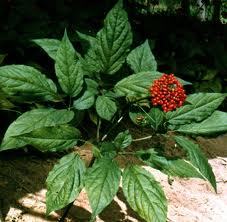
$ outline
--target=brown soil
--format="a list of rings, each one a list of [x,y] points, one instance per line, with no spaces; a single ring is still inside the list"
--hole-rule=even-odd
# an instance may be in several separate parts
[[[48,217],[45,216],[45,180],[49,171],[60,156],[52,156],[27,153],[20,151],[6,153],[1,153],[0,160],[0,222],[44,222],[57,221],[62,214],[62,210],[52,214]],[[159,172],[148,167],[145,168],[152,172],[164,188],[167,197],[169,202],[168,213],[168,222],[227,222],[227,216],[227,134],[215,138],[209,139],[198,137],[197,140],[210,159],[209,161],[212,166],[217,179],[218,191],[216,195],[209,184],[199,179],[190,179],[184,180],[176,178],[171,186],[168,182],[167,176]],[[125,204],[125,200],[121,188],[114,200],[97,219],[97,222],[103,221],[108,222],[128,221],[129,222],[143,221]],[[75,202],[68,215],[65,222],[88,222],[91,211],[86,194],[83,190],[79,197]],[[146,144],[138,143],[134,143],[134,147],[142,148],[155,141],[146,141]],[[89,149],[83,153],[84,159],[89,158],[90,152]],[[122,167],[124,164],[124,159],[120,160]]]

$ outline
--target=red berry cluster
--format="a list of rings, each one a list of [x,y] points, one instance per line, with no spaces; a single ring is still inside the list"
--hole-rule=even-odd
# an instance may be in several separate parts
[[[169,75],[167,74],[163,74],[159,79],[155,80],[154,80],[153,84],[150,89],[151,95],[151,101],[154,106],[161,105],[164,112],[172,111],[173,110],[177,108],[182,106],[186,98],[185,90],[184,90],[182,85],[176,78],[173,73]]]

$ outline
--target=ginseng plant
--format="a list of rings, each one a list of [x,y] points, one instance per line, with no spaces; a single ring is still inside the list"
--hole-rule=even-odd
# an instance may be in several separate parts
[[[199,93],[187,95],[183,86],[190,83],[171,75],[163,74],[157,71],[157,64],[149,46],[148,40],[130,51],[132,40],[132,34],[126,11],[123,6],[120,0],[106,16],[103,27],[96,36],[92,36],[78,32],[76,34],[83,47],[83,54],[76,51],[69,39],[66,30],[62,40],[52,39],[37,39],[32,41],[43,49],[52,59],[54,63],[54,69],[58,82],[55,83],[38,69],[25,65],[8,65],[0,67],[0,86],[9,101],[16,104],[22,114],[11,123],[5,134],[0,147],[1,151],[32,146],[43,152],[67,152],[51,170],[46,181],[47,186],[46,203],[48,216],[52,211],[61,209],[68,206],[61,220],[62,222],[70,207],[83,189],[86,191],[92,211],[90,221],[94,221],[104,208],[109,205],[121,186],[127,201],[140,217],[150,222],[154,221],[165,222],[167,218],[167,201],[163,190],[152,174],[145,169],[142,165],[147,165],[159,170],[171,177],[196,177],[208,181],[216,192],[217,188],[214,173],[206,158],[193,138],[198,135],[213,136],[227,131],[227,113],[216,110],[226,98],[222,93]],[[128,116],[139,127],[150,128],[150,136],[158,135],[167,138],[172,138],[178,148],[184,151],[184,156],[167,156],[160,146],[139,150],[133,150],[129,147],[133,139],[128,129],[122,129],[114,135],[115,127]],[[79,147],[81,143],[89,143],[92,148],[92,160],[86,164],[79,154],[83,146]],[[130,155],[139,160],[140,164],[128,161],[124,169],[120,168],[116,157]],[[95,124],[96,136],[88,139],[84,132],[93,130]],[[133,71],[131,75],[127,66]],[[71,149],[77,145],[77,149]]]

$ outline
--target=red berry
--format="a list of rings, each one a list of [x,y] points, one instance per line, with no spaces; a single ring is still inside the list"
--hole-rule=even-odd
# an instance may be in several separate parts
[[[182,106],[186,98],[186,95],[182,85],[176,78],[173,74],[163,74],[159,79],[155,80],[154,80],[153,84],[150,89],[151,97],[151,101],[154,106],[161,105],[164,112],[166,112],[174,110],[177,108]]]

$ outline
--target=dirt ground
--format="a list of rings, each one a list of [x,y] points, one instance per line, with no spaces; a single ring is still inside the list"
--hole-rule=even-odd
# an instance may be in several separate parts
[[[227,134],[212,139],[207,139],[200,137],[196,138],[203,150],[209,158],[209,161],[213,168],[217,181],[217,195],[212,189],[208,183],[198,179],[181,179],[175,178],[171,186],[167,181],[167,176],[159,172],[148,167],[146,169],[152,172],[163,187],[168,200],[168,222],[227,222]],[[49,171],[60,156],[51,156],[31,153],[27,153],[20,151],[14,151],[6,154],[2,153],[0,155],[0,222],[46,222],[57,221],[61,216],[63,211],[54,212],[48,217],[45,216],[45,181]],[[97,222],[116,222],[125,221],[130,222],[143,221],[125,204],[125,200],[121,188],[114,200],[97,219]],[[86,194],[83,190],[79,197],[75,202],[68,215],[65,222],[88,222],[91,211]]]

